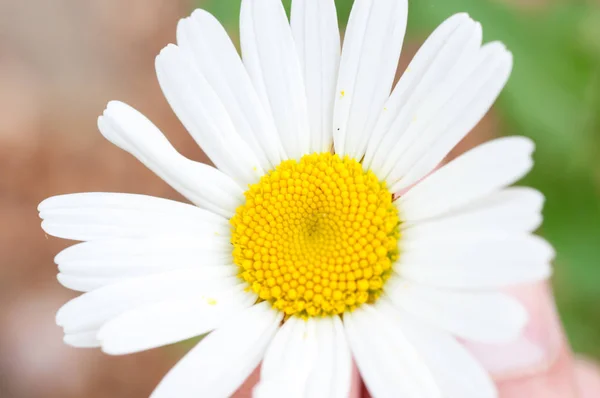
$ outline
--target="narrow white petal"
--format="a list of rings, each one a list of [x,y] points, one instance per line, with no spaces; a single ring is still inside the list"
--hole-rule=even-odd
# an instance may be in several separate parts
[[[394,166],[387,178],[394,193],[410,186],[431,172],[446,156],[451,150],[483,117],[491,107],[509,78],[513,63],[512,55],[501,43],[495,42],[483,46],[473,61],[473,65],[462,79],[455,77],[456,80],[449,80],[432,99],[415,113],[416,121],[405,134],[408,138],[414,130],[414,140],[411,146],[404,150],[402,142],[398,144],[399,151],[394,150],[394,154],[400,154],[395,160]]]
[[[501,264],[494,262],[493,265],[484,264],[480,266],[474,263],[469,263],[463,266],[452,266],[444,269],[437,267],[422,267],[409,265],[402,267],[401,276],[416,282],[432,286],[452,288],[475,289],[502,288],[514,285],[531,283],[545,280],[551,276],[552,268],[550,263],[516,264],[509,263]]]
[[[547,348],[542,346],[539,342],[534,342],[536,338],[528,337],[526,332],[517,339],[507,344],[487,344],[465,341],[463,345],[481,364],[489,374],[498,375],[514,374],[516,372],[538,366],[548,360]]]
[[[102,351],[112,355],[119,355],[132,353],[170,344],[207,333],[219,327],[228,317],[235,316],[239,312],[253,304],[257,298],[253,295],[244,291],[245,286],[239,285],[224,294],[216,300],[181,299],[165,301],[151,304],[131,310],[106,323],[99,331],[97,337],[102,343]]]
[[[282,318],[282,313],[274,311],[266,301],[253,306],[227,321],[219,328],[207,336],[180,361],[163,379],[151,396],[155,398],[169,397],[228,397],[241,385],[259,363]]]
[[[223,103],[201,72],[193,63],[191,55],[175,45],[170,44],[162,50],[156,59],[156,69],[158,80],[165,96],[175,113],[195,140],[216,166],[222,171],[234,179],[243,189],[249,184],[256,183],[264,173],[263,167],[269,167],[265,157],[262,164],[250,145],[238,133],[227,110],[227,104]]]
[[[440,287],[484,289],[544,280],[551,274],[550,262],[554,257],[555,253],[552,247],[543,239],[533,235],[508,234],[498,235],[469,239],[459,236],[447,236],[443,239],[419,240],[407,242],[400,249],[401,253],[399,261],[395,265],[396,272],[403,277],[421,283]]]
[[[444,93],[450,93],[447,88],[448,84],[461,82],[465,75],[472,67],[472,59],[481,46],[482,32],[480,24],[472,20],[465,14],[457,14],[440,25],[427,40],[415,56],[398,82],[379,117],[368,146],[363,164],[366,168],[370,168],[378,175],[386,177],[398,160],[398,156],[420,137],[414,127],[422,126],[426,122],[437,117],[430,114],[420,120],[416,116],[429,105],[438,103],[434,99]]]
[[[65,249],[54,258],[59,270],[63,273],[75,276],[107,278],[118,278],[133,277],[180,269],[189,269],[206,267],[211,269],[206,272],[213,272],[215,276],[220,272],[222,276],[234,275],[237,271],[237,267],[232,265],[231,246],[228,241],[201,240],[196,237],[163,237],[159,238],[123,239],[107,239],[77,244]]]
[[[406,338],[403,333],[401,328],[397,327],[387,319],[390,315],[380,308],[364,305],[354,311],[344,315],[344,324],[350,347],[361,375],[371,395],[375,397],[402,397],[441,398],[442,395],[423,359]]]
[[[527,322],[528,317],[525,309],[517,300],[505,294],[493,292],[467,292],[438,289],[403,281],[397,277],[386,284],[386,294],[396,307],[400,308],[431,325],[451,333],[463,339],[487,343],[505,343],[516,339],[522,331]]]
[[[261,369],[261,381],[254,391],[254,396],[262,398],[288,396],[295,394],[300,397],[344,398],[348,396],[351,383],[351,357],[340,318],[336,317],[302,320],[292,316],[281,328],[266,352]]]
[[[295,45],[285,11],[280,0],[243,0],[241,6],[240,25],[241,45],[244,64],[263,104],[273,117],[284,148],[288,157],[298,159],[303,155],[309,153],[311,142],[305,89],[302,72]]]
[[[150,196],[118,193],[81,193],[50,197],[39,204],[38,209],[43,220],[42,227],[46,233],[60,238],[83,241],[112,238],[137,238],[153,236],[188,236],[206,240],[221,237],[226,240],[229,235],[229,226],[226,219],[211,212],[188,204]]]
[[[388,151],[392,145],[380,146],[382,139],[389,134],[388,141],[395,140],[404,132],[404,127],[409,121],[408,116],[430,91],[434,89],[446,77],[448,70],[447,66],[455,63],[462,53],[456,49],[469,46],[477,32],[473,22],[464,12],[453,16],[444,21],[428,38],[407,67],[386,103],[380,115],[369,140],[363,164],[365,169],[381,167],[386,152],[372,165],[374,154],[379,151]],[[454,51],[443,50],[446,48],[455,49]],[[475,42],[475,46],[480,46]],[[446,67],[442,68],[443,63]]]
[[[262,378],[259,383],[255,385],[252,391],[252,398],[277,398],[281,397],[292,398],[304,398],[303,391],[302,389],[297,389],[284,380],[276,380],[262,381]]]
[[[318,354],[318,347],[314,321],[308,321],[295,317],[290,317],[283,325],[274,337],[265,354],[261,368],[261,376],[259,390],[265,388],[276,390],[272,385],[280,386],[279,396],[284,396],[288,392],[299,393],[300,396],[304,396],[308,378],[317,360]],[[264,392],[259,395],[266,396]]]
[[[177,28],[177,41],[181,49],[189,53],[194,63],[225,107],[237,132],[253,150],[259,159],[263,168],[268,170],[278,165],[284,158],[283,148],[274,123],[261,102],[235,47],[223,27],[214,16],[203,10],[197,9],[191,16],[180,21]]]
[[[337,398],[347,398],[350,392],[352,369],[352,361],[349,346],[345,334],[343,324],[339,317],[335,317],[316,319],[314,320],[317,337],[318,351],[319,355],[315,367],[309,378],[306,391],[308,397]]]
[[[303,74],[305,83],[311,134],[310,152],[329,152],[332,146],[333,120],[333,113],[340,56],[340,37],[334,0],[292,0],[291,27]]]
[[[235,210],[243,201],[243,191],[237,183],[225,174],[211,166],[189,160],[178,153],[155,125],[139,112],[124,103],[116,101],[110,101],[104,113],[98,120],[98,126],[101,132],[109,141],[130,153],[143,163],[150,169],[193,203],[228,218],[234,214]]]
[[[65,333],[75,333],[98,328],[111,319],[131,309],[144,305],[165,300],[189,297],[216,299],[222,292],[239,284],[239,279],[234,277],[228,278],[208,278],[204,269],[174,271],[136,278],[127,279],[84,294],[70,301],[61,307],[57,313],[56,318],[57,324],[65,329]]]
[[[451,235],[479,236],[509,232],[514,233],[531,232],[538,228],[542,221],[541,212],[544,200],[543,196],[539,191],[524,187],[511,187],[493,193],[481,199],[475,201],[466,207],[434,219],[402,224],[402,241],[436,238],[442,239]]]
[[[531,168],[533,164],[531,157],[534,147],[533,141],[524,137],[506,137],[493,140],[483,144],[469,151],[437,170],[400,197],[396,202],[403,220],[410,222],[432,218],[462,207],[495,191],[514,183],[526,174]]]
[[[419,321],[409,314],[403,311],[396,313],[389,319],[400,327],[408,340],[422,356],[444,394],[448,398],[496,398],[498,394],[495,386],[488,373],[466,349],[463,345],[450,335],[427,324]],[[376,305],[383,305],[383,302]]]
[[[151,258],[146,255],[124,263],[126,264],[113,263],[107,260],[103,261],[92,260],[88,262],[80,262],[59,264],[60,272],[57,276],[59,283],[69,289],[82,292],[88,292],[109,285],[125,281],[133,278],[170,272],[176,270],[196,269],[200,268],[206,278],[223,278],[236,275],[239,269],[236,265],[223,263],[213,265],[199,264],[198,257],[182,259],[178,257],[170,260],[179,262],[174,264],[168,263],[168,259],[163,257],[163,264],[159,262],[161,258]]]
[[[341,155],[348,155],[357,159],[362,158],[371,133],[389,95],[392,87],[406,28],[408,2],[404,0],[356,0],[353,5],[345,35],[340,64],[333,121],[335,152]]]
[[[96,337],[97,333],[97,329],[92,331],[83,332],[77,333],[65,334],[63,339],[64,343],[70,346],[77,348],[95,348],[100,347],[101,343]]]
[[[77,208],[125,209],[132,210],[147,211],[156,214],[167,214],[171,217],[175,217],[183,219],[190,219],[194,222],[202,222],[207,221],[214,222],[227,223],[227,220],[223,217],[189,204],[167,199],[151,196],[139,194],[118,193],[106,192],[88,192],[86,193],[80,193],[59,195],[46,199],[39,204],[38,211],[43,212],[55,210]]]
[[[108,277],[86,276],[76,275],[65,273],[57,273],[57,279],[60,284],[65,287],[72,290],[82,292],[88,292],[105,286],[123,281],[125,278],[115,277]]]

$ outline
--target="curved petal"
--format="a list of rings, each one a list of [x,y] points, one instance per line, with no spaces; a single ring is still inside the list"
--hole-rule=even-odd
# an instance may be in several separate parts
[[[499,378],[505,377],[508,375],[517,375],[521,372],[536,368],[542,364],[546,364],[550,358],[554,358],[555,353],[542,344],[538,342],[533,338],[526,336],[527,330],[523,335],[507,344],[488,344],[472,342],[467,341],[463,343],[463,347],[467,349],[481,364],[489,374]],[[540,331],[545,336],[549,336],[545,327]],[[529,324],[536,323],[533,319]]]
[[[268,167],[265,160],[261,163],[250,146],[238,133],[228,113],[226,106],[204,77],[192,63],[190,56],[175,45],[170,44],[162,50],[156,59],[156,70],[159,83],[167,100],[175,113],[192,136],[208,156],[219,169],[239,183],[241,188],[245,188],[249,184],[256,183],[264,173],[263,166]]]
[[[67,334],[66,333],[63,339],[64,343],[70,346],[77,348],[96,348],[101,346],[100,341],[96,338],[97,330],[77,333]]]
[[[293,0],[291,12],[291,27],[305,83],[311,134],[310,152],[329,152],[332,146],[333,122],[333,113],[340,56],[340,35],[338,27],[336,8],[334,0]]]
[[[57,278],[58,282],[63,286],[69,289],[80,292],[88,292],[115,283],[121,282],[126,278],[118,277],[108,277],[86,276],[76,275],[65,273],[58,273]]]
[[[263,398],[272,397],[291,396],[295,394],[300,397],[346,398],[349,394],[351,382],[351,358],[340,318],[336,317],[310,318],[306,321],[295,317],[289,318],[279,331],[266,352],[261,369],[261,380],[254,391],[254,396]]]
[[[235,48],[226,31],[216,18],[206,11],[198,9],[193,12],[190,17],[180,20],[177,29],[177,41],[180,48],[189,54],[193,62],[224,105],[233,125],[240,136],[253,150],[259,159],[263,169],[268,170],[278,165],[284,158],[283,148],[273,120],[265,110],[254,88],[246,70]]]
[[[465,292],[439,289],[427,287],[404,281],[397,278],[386,283],[386,294],[394,305],[398,308],[402,308],[413,316],[464,339],[487,343],[505,343],[516,339],[522,331],[528,319],[527,313],[522,305],[515,299],[505,294],[493,292]]]
[[[364,305],[344,315],[344,324],[351,350],[361,375],[371,395],[375,397],[406,397],[441,398],[442,395],[423,359],[402,333],[402,329],[390,323],[388,311],[384,308]]]
[[[174,397],[228,397],[241,385],[259,363],[269,343],[272,339],[283,316],[281,312],[275,312],[267,302],[263,302],[245,310],[235,317],[231,318],[220,327],[206,337],[179,362],[171,369],[152,394],[151,398]]]
[[[267,349],[261,367],[261,375],[260,382],[257,387],[259,392],[267,388],[274,390],[272,383],[280,386],[277,396],[284,396],[288,394],[283,391],[292,392],[304,396],[304,392],[308,378],[314,366],[318,356],[317,347],[317,339],[314,322],[291,316],[280,328]],[[258,394],[264,396],[271,395],[263,393]]]
[[[496,139],[483,144],[469,151],[437,170],[400,197],[396,202],[403,221],[412,222],[432,218],[457,209],[515,182],[526,174],[531,168],[533,164],[531,157],[535,145],[529,138],[515,136]]]
[[[404,278],[427,285],[452,288],[487,289],[542,280],[547,278],[551,272],[550,262],[555,254],[553,248],[544,240],[536,236],[511,234],[506,235],[484,236],[480,238],[473,236],[470,240],[460,236],[448,236],[441,239],[433,238],[429,240],[423,239],[405,243],[400,249],[401,254],[399,260],[394,266],[395,271]]]
[[[391,171],[386,178],[393,192],[397,192],[410,186],[431,172],[472,128],[482,119],[495,101],[509,78],[513,63],[512,54],[499,42],[485,44],[471,62],[474,64],[463,72],[464,76],[456,76],[440,87],[438,92],[425,104],[416,111],[413,117],[416,121],[409,127],[404,136],[411,144],[398,142],[386,164],[391,167]]]
[[[237,316],[239,312],[253,305],[256,300],[254,295],[244,291],[246,286],[240,285],[223,294],[217,301],[183,299],[163,301],[151,304],[128,311],[106,323],[98,332],[97,339],[101,341],[103,352],[113,355],[119,355],[133,353],[174,343],[207,333],[217,328],[230,316]]]
[[[164,273],[175,270],[190,268],[184,265],[171,265],[167,267],[160,268],[148,267],[141,266],[136,263],[131,266],[125,266],[123,270],[117,269],[119,266],[96,264],[90,265],[86,264],[80,269],[73,270],[72,268],[64,270],[57,275],[58,282],[63,286],[74,291],[87,292],[103,287],[139,277]],[[210,267],[203,270],[207,277],[215,278],[233,276],[238,272],[238,267],[231,264],[227,265],[223,264],[222,265]]]
[[[466,349],[466,348],[450,335],[427,324],[419,321],[409,314],[403,311],[397,311],[389,320],[401,328],[407,339],[421,355],[444,393],[444,397],[451,398],[494,398],[498,396],[495,385],[487,371],[483,367]],[[381,305],[386,304],[383,300]]]
[[[318,398],[344,398],[348,396],[350,392],[352,371],[352,363],[350,349],[345,334],[343,324],[339,317],[330,317],[328,318],[315,319],[319,357],[315,367],[308,381],[307,390],[308,396]],[[332,355],[327,355],[328,351]]]
[[[370,135],[390,93],[395,75],[406,28],[408,9],[408,0],[356,0],[353,5],[345,35],[342,51],[336,94],[336,100],[333,121],[333,133],[335,150],[340,156],[347,155],[356,159],[361,159],[365,152]]]
[[[188,204],[150,196],[119,193],[81,193],[55,196],[44,200],[38,207],[44,231],[50,235],[66,239],[85,241],[102,239],[155,237],[162,236],[187,236],[202,239],[209,239],[222,236],[226,239],[229,235],[229,226],[226,219],[211,212]]]
[[[208,268],[214,268],[214,272],[222,272],[223,276],[234,275],[237,271],[237,267],[232,265],[231,246],[227,241],[219,242],[208,240],[204,241],[194,237],[160,237],[162,238],[110,239],[81,243],[70,247],[62,251],[54,258],[60,271],[66,274],[84,277],[115,278],[133,277],[179,269]]]
[[[205,269],[175,271],[129,279],[86,293],[68,302],[59,309],[56,316],[56,321],[59,326],[63,327],[66,333],[74,333],[93,330],[100,327],[106,322],[122,313],[140,306],[165,300],[189,297],[193,297],[198,300],[215,299],[226,290],[239,284],[238,278],[209,277]]]
[[[482,37],[481,25],[464,14],[457,14],[441,24],[427,40],[415,56],[400,79],[378,120],[363,163],[366,168],[370,168],[378,175],[386,177],[399,160],[405,160],[399,156],[420,138],[419,131],[432,119],[436,119],[430,114],[424,115],[423,110],[429,109],[454,92],[447,88],[462,82],[475,65],[474,60],[480,49]],[[416,114],[422,114],[419,119]]]
[[[240,24],[241,45],[244,64],[263,103],[273,117],[285,151],[289,158],[299,159],[303,155],[309,153],[311,142],[305,88],[299,60],[289,24],[281,0],[243,0],[241,5]]]
[[[525,187],[511,187],[493,193],[481,199],[475,201],[468,206],[448,213],[439,217],[424,221],[406,222],[401,225],[403,241],[415,241],[420,239],[443,238],[451,235],[456,236],[477,236],[512,233],[523,233],[532,232],[540,226],[542,221],[541,211],[543,206],[544,196],[537,190]]]
[[[451,66],[455,65],[462,57],[467,56],[478,49],[481,44],[481,27],[467,16],[464,12],[453,16],[444,21],[429,37],[413,58],[410,64],[404,72],[386,103],[380,115],[369,140],[363,164],[366,169],[371,168],[378,174],[383,162],[394,142],[398,141],[410,120],[410,115],[420,103],[424,101],[431,92],[442,83],[447,76]],[[373,156],[377,153],[381,153],[375,162]],[[385,136],[386,141],[382,146],[382,140]]]
[[[101,132],[109,141],[130,153],[194,204],[212,211],[229,219],[234,214],[235,210],[243,201],[243,192],[239,185],[229,177],[213,167],[187,159],[178,153],[153,123],[140,113],[126,104],[116,101],[110,101],[104,113],[98,120],[98,126]]]

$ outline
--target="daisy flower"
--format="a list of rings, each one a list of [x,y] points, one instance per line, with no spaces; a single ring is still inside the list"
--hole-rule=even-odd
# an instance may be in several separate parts
[[[504,137],[486,143],[437,168],[447,154],[483,118],[505,84],[512,68],[512,55],[498,41],[482,45],[481,25],[465,14],[454,15],[441,24],[424,43],[394,88],[393,83],[407,23],[407,0],[355,0],[342,47],[333,0],[293,0],[290,23],[279,0],[242,0],[240,24],[242,59],[217,19],[199,9],[177,26],[177,45],[167,45],[156,58],[157,79],[175,113],[216,167],[184,159],[146,117],[122,102],[110,102],[97,123],[103,136],[137,158],[194,205],[149,196],[120,193],[83,193],[52,197],[39,204],[42,227],[49,235],[81,242],[57,254],[58,280],[66,287],[85,293],[61,307],[56,322],[64,328],[66,344],[79,347],[100,347],[108,354],[127,354],[206,335],[167,375],[153,392],[153,397],[225,397],[231,395],[261,362],[261,380],[253,392],[258,397],[346,397],[350,390],[352,357],[373,397],[486,398],[498,395],[488,374],[463,346],[462,341],[505,344],[517,338],[529,318],[520,303],[502,291],[506,287],[548,278],[553,250],[544,240],[531,234],[541,223],[542,194],[527,187],[507,187],[530,171],[534,144],[525,137]]]

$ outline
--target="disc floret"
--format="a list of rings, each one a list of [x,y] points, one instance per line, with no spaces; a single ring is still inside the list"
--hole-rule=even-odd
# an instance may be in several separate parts
[[[355,160],[328,153],[305,155],[300,161],[288,160],[283,162],[245,192],[246,201],[231,219],[234,262],[240,267],[239,275],[259,297],[287,315],[322,316],[341,314],[365,303],[373,303],[380,295],[384,285],[391,273],[392,264],[398,257],[399,220],[397,208],[392,204],[392,195],[371,171],[363,171],[362,165]]]

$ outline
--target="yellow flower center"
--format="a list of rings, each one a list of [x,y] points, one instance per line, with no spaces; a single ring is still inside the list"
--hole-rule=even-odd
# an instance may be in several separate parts
[[[292,160],[284,161],[245,192],[246,203],[238,208],[231,220],[234,263],[240,267],[239,275],[259,297],[287,315],[310,316],[326,316],[350,311],[362,304],[374,302],[380,295],[384,284],[391,272],[391,265],[398,257],[399,219],[397,210],[392,203],[392,195],[383,183],[370,171],[364,172],[360,163],[352,159],[328,153],[305,155],[300,161]]]

